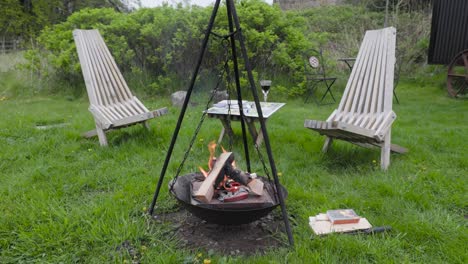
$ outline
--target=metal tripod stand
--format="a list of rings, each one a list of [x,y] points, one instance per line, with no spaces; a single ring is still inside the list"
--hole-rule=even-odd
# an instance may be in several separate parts
[[[240,50],[245,66],[250,87],[258,114],[259,120],[264,138],[264,142],[277,193],[277,197],[282,211],[282,216],[290,245],[293,246],[294,242],[291,230],[283,196],[272,152],[268,132],[267,134],[266,126],[261,107],[251,68],[236,9],[234,4],[234,0],[226,0],[227,15],[229,24],[229,35],[227,36],[230,40],[231,46],[231,51],[234,69],[236,87],[242,127],[244,149],[246,154],[246,158],[248,170],[250,171],[250,164],[245,126],[242,105],[242,99],[237,56],[236,37],[240,45]],[[204,57],[210,35],[215,33],[212,32],[215,19],[218,12],[221,0],[216,0],[202,44],[201,51],[199,55],[195,70],[191,79],[190,83],[171,141],[161,172],[150,208],[149,213],[153,215],[156,203],[163,181],[182,123],[195,83],[197,77]]]

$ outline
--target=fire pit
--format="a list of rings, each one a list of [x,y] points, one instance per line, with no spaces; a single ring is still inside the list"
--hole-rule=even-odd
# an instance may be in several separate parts
[[[180,203],[190,212],[197,217],[211,223],[222,225],[238,225],[247,224],[257,220],[269,214],[279,203],[275,198],[274,183],[264,177],[258,176],[259,180],[263,181],[264,185],[264,191],[262,197],[251,197],[247,199],[228,203],[215,202],[207,203],[202,203],[196,200],[192,196],[192,183],[198,180],[196,179],[204,176],[200,173],[193,173],[182,176],[179,176],[175,182],[171,192]],[[288,193],[285,188],[281,186],[282,193],[285,199]],[[171,186],[175,179],[168,184]]]
[[[179,177],[169,183],[169,188],[171,192],[176,198],[184,206],[194,215],[208,222],[223,225],[238,225],[250,223],[266,215],[279,204],[275,190],[275,184],[265,177],[259,177],[254,173],[245,172],[237,168],[233,153],[229,152],[222,148],[223,152],[219,157],[214,156],[217,145],[213,140],[208,146],[210,154],[208,161],[208,172],[201,167],[199,167],[201,173],[194,173]],[[281,186],[282,193],[286,196],[286,190]]]

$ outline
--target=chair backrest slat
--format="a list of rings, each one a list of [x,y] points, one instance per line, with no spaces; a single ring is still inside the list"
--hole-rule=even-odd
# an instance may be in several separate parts
[[[106,45],[104,41],[97,30],[92,32],[95,39],[97,46],[101,52],[100,53],[102,60],[106,70],[105,73],[109,76],[109,80],[115,88],[115,95],[118,101],[122,101],[130,99],[133,96],[117,66],[114,59]]]
[[[134,100],[131,100],[130,103],[136,111],[140,113],[144,113],[149,111],[138,98],[134,97]]]
[[[98,64],[101,70],[103,78],[105,82],[104,90],[108,93],[110,103],[114,103],[123,101],[127,99],[122,93],[121,86],[119,82],[119,78],[123,78],[118,69],[113,58],[98,31],[91,31],[89,36],[93,41],[95,45],[96,55],[99,59]],[[117,69],[118,74],[113,74]]]
[[[356,85],[355,91],[350,108],[349,112],[356,113],[360,113],[359,109],[361,105],[361,101],[365,98],[366,93],[366,89],[365,89],[368,85],[370,75],[365,74],[372,68],[373,59],[375,54],[375,48],[376,43],[373,37],[370,47],[365,54],[363,67],[361,69],[358,76],[358,81]]]
[[[383,45],[384,45],[383,41],[382,41],[379,46],[380,51],[378,55],[377,61],[378,63],[375,72],[375,78],[373,83],[373,87],[378,87],[381,85],[382,77],[382,71],[385,71],[384,66],[383,68],[382,62],[384,59],[383,53],[384,49]],[[372,94],[370,98],[369,107],[368,111],[371,113],[375,113],[378,111],[377,106],[378,102],[379,92],[380,89],[368,89],[372,92],[370,93]]]
[[[82,31],[74,31],[73,34],[75,40],[75,44],[78,52],[78,56],[81,64],[82,64],[81,68],[83,74],[88,96],[91,104],[97,105],[97,102],[101,100],[98,97],[97,90],[96,86],[97,86],[94,75],[94,71],[92,70],[91,66],[85,66],[87,65],[91,65],[90,59],[86,44],[82,35]]]
[[[394,84],[394,80],[395,80],[394,76],[396,57],[396,29],[393,28],[390,33],[386,34],[387,42],[387,58],[386,69],[385,84],[386,90],[385,88],[384,105],[384,111],[389,112],[387,111],[392,111],[393,94]]]
[[[106,45],[98,30],[78,30],[73,30],[73,34],[77,48],[82,70],[91,104],[105,106],[114,104],[132,99],[133,95],[127,85],[114,59]],[[113,114],[125,115],[120,109],[120,111]],[[118,111],[116,108],[114,111]]]
[[[371,65],[371,69],[376,69],[375,71],[371,71],[365,84],[363,88],[365,93],[360,99],[361,99],[359,103],[360,107],[361,107],[360,112],[363,113],[368,113],[373,112],[371,107],[374,89],[365,89],[364,87],[375,86],[378,81],[379,77],[379,70],[381,62],[381,58],[382,42],[381,38],[377,38],[375,44],[376,48],[373,49],[373,53],[371,56],[370,61]]]
[[[387,48],[387,41],[384,41],[384,53],[382,57],[382,61],[381,66],[382,66],[381,71],[381,75],[379,79],[379,85],[375,88],[372,89],[377,89],[378,96],[376,108],[374,110],[376,113],[384,111],[383,107],[384,105],[385,79],[387,68],[388,68],[386,64],[388,59],[386,55],[387,53],[386,46]]]
[[[370,127],[378,126],[378,123],[383,121],[379,115],[392,110],[392,102],[393,80],[395,57],[395,52],[396,30],[392,27],[379,30],[371,30],[366,32],[357,57],[355,63],[338,108],[338,113],[344,114],[337,114],[335,120],[340,119],[340,120]],[[357,114],[366,116],[361,118],[351,118]]]
[[[90,68],[92,75],[94,79],[95,87],[95,92],[97,95],[98,100],[97,103],[99,105],[109,105],[110,103],[109,99],[110,95],[106,86],[103,79],[104,78],[102,70],[100,66],[100,59],[95,48],[95,45],[92,40],[89,36],[83,36],[84,43],[86,45],[90,64],[85,66]],[[83,68],[83,63],[82,66]]]
[[[89,32],[86,37],[89,48],[91,55],[94,60],[92,61],[93,65],[92,65],[96,73],[97,80],[99,84],[99,91],[102,95],[103,99],[101,103],[105,105],[109,105],[114,103],[113,92],[110,86],[110,81],[107,75],[106,69],[103,63],[102,53],[99,49],[98,45],[98,41],[93,36],[93,32]]]
[[[359,76],[362,69],[365,65],[364,63],[356,63],[359,62],[364,61],[364,58],[369,49],[369,42],[362,42],[361,47],[356,59],[354,66],[349,78],[344,92],[338,108],[338,112],[350,112],[351,104],[355,94],[355,90],[357,85],[360,78]]]

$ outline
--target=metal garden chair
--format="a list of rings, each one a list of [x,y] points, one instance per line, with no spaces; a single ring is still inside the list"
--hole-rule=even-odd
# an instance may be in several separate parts
[[[327,94],[329,94],[335,103],[336,101],[331,89],[337,78],[335,77],[328,77],[326,73],[326,69],[323,57],[322,50],[312,50],[305,56],[306,60],[304,64],[304,68],[306,80],[307,90],[307,94],[304,102],[307,103],[310,98],[313,98],[317,105],[321,105]],[[319,100],[317,93],[320,87],[325,87],[325,91]]]

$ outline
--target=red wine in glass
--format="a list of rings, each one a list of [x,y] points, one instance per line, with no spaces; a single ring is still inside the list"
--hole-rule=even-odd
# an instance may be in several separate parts
[[[264,95],[264,102],[267,102],[267,97],[270,90],[271,84],[271,80],[261,80],[260,83],[263,95]]]

